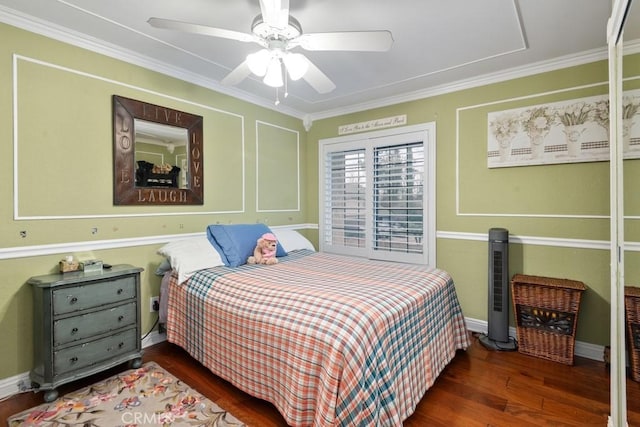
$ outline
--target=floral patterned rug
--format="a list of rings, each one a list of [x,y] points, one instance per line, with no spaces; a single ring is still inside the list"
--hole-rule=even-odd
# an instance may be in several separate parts
[[[8,420],[9,427],[51,426],[122,427],[147,426],[201,426],[216,427],[245,426],[240,421],[153,362],[148,362],[140,368],[127,371],[75,392],[63,396],[52,402],[43,404],[12,416]]]

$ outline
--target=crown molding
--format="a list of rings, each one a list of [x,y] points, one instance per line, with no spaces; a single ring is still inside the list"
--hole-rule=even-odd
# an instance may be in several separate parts
[[[182,68],[172,66],[166,63],[110,43],[94,38],[59,25],[30,16],[0,5],[0,22],[40,35],[77,47],[110,57],[134,65],[203,87],[250,103],[259,106],[298,118],[302,120],[306,114],[282,105],[276,107],[274,103],[229,86],[223,85],[214,80],[206,78],[201,75],[190,72]]]
[[[477,87],[569,67],[607,59],[607,51],[606,47],[513,68],[499,72],[482,75],[459,81],[362,103],[354,104],[346,107],[309,114],[282,105],[276,106],[271,102],[235,88],[222,85],[215,81],[154,59],[68,29],[64,27],[22,13],[0,5],[0,21],[7,24],[75,46],[85,49],[176,78],[244,101],[300,119],[310,126],[313,121],[403,103]],[[624,41],[624,56],[640,52],[640,40]]]
[[[608,48],[604,47],[580,53],[516,67],[498,72],[477,76],[469,79],[461,80],[443,85],[426,88],[423,90],[410,92],[368,102],[357,104],[342,108],[311,114],[309,120],[314,121],[363,111],[417,100],[473,88],[557,70],[608,59]],[[640,39],[624,43],[624,56],[640,52]]]

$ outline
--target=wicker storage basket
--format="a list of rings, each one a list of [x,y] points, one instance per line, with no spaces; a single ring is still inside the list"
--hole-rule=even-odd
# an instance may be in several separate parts
[[[581,296],[586,287],[582,282],[572,280],[517,274],[511,279],[511,291],[517,327],[518,350],[522,353],[570,365],[574,364],[575,335]]]
[[[634,381],[640,381],[640,288],[631,286],[625,286],[625,291],[624,295],[627,331],[628,348],[631,376]]]

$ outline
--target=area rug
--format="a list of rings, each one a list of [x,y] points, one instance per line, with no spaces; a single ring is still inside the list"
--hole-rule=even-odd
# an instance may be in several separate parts
[[[44,426],[48,427],[59,426],[130,427],[139,426],[207,426],[216,427],[245,426],[240,421],[153,362],[148,362],[138,369],[132,369],[80,390],[63,396],[50,403],[46,403],[14,415],[8,419],[8,426],[13,427]]]

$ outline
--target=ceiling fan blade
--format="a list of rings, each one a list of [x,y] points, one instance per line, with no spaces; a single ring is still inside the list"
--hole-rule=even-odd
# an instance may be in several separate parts
[[[212,36],[235,40],[243,42],[253,42],[260,43],[260,40],[252,34],[217,28],[203,25],[172,20],[161,18],[151,17],[147,22],[152,26],[156,28],[174,30],[197,34]]]
[[[308,67],[307,71],[302,77],[307,83],[315,89],[318,93],[323,94],[328,93],[334,90],[336,86],[322,71],[305,56],[301,55],[307,63]]]
[[[249,68],[247,61],[245,60],[227,75],[221,82],[222,84],[232,86],[238,84],[246,78],[251,74],[251,70]]]
[[[362,31],[344,32],[314,33],[304,34],[293,40],[296,44],[307,50],[316,51],[386,51],[390,49],[393,42],[393,38],[391,32],[386,30],[378,31]]]
[[[280,29],[284,29],[288,26],[289,18],[289,0],[260,0],[261,9],[263,22],[272,27]]]

